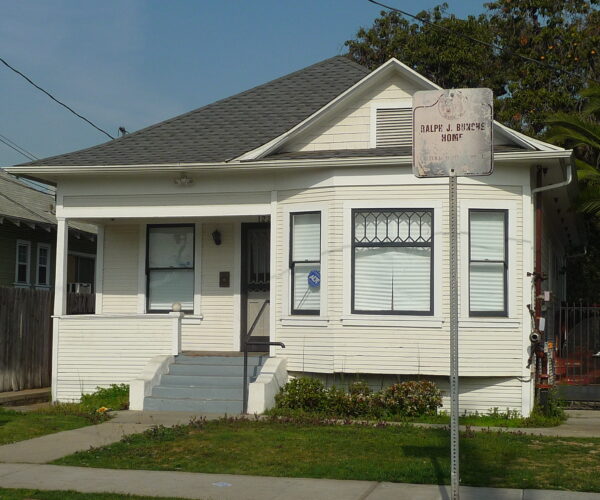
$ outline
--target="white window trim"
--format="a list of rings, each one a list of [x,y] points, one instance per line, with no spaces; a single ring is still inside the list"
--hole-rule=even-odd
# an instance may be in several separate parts
[[[395,109],[402,108],[400,109],[412,108],[412,97],[400,98],[402,99],[376,101],[371,103],[370,116],[370,148],[374,148],[377,147],[377,109]]]
[[[309,204],[295,204],[284,207],[282,211],[283,217],[283,254],[284,258],[282,265],[286,267],[282,274],[283,278],[281,322],[283,326],[303,326],[324,327],[328,325],[328,254],[328,203],[311,203]],[[321,250],[320,254],[321,262],[320,309],[318,315],[291,315],[291,271],[289,265],[290,243],[290,222],[291,214],[299,212],[321,212]]]
[[[517,311],[516,302],[516,294],[512,293],[518,282],[516,275],[517,239],[517,216],[518,202],[513,200],[489,200],[461,199],[459,203],[459,271],[460,288],[459,305],[459,326],[478,328],[491,326],[509,328],[518,326],[520,322],[520,316]],[[469,308],[469,209],[508,210],[508,232],[507,236],[508,242],[507,297],[507,317],[470,317]]]
[[[36,271],[35,282],[37,287],[50,287],[50,279],[52,256],[52,249],[50,244],[44,243],[37,243],[36,262]],[[46,283],[40,283],[39,280],[40,258],[40,250],[43,248],[47,249],[47,254],[46,275]]]
[[[31,261],[31,242],[26,240],[22,240],[18,239],[16,242],[16,246],[15,277],[14,285],[30,285]],[[27,258],[26,277],[26,281],[22,282],[18,281],[19,257],[19,246],[23,246],[27,247]]]
[[[422,200],[397,199],[393,200],[355,200],[343,202],[343,309],[342,324],[348,326],[375,326],[408,327],[441,328],[443,324],[441,301],[442,297],[443,273],[443,250],[446,246],[446,236],[442,228],[442,222],[444,218],[443,203],[439,200]],[[433,236],[434,234],[433,257],[434,274],[433,279],[433,316],[409,315],[399,315],[395,316],[385,315],[351,313],[352,286],[351,267],[352,250],[352,209],[369,209],[433,209],[434,213]]]

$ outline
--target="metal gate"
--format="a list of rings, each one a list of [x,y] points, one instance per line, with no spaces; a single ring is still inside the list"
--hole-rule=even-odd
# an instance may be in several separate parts
[[[555,376],[561,397],[568,400],[600,401],[600,306],[585,305],[581,304],[563,304],[559,309],[559,317],[556,323],[555,348],[556,355],[555,366]]]

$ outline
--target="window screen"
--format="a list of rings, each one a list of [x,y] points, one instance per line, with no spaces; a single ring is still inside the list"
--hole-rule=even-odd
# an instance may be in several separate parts
[[[487,210],[471,209],[469,213],[469,254],[469,300],[471,316],[507,316],[507,311],[507,210]]]
[[[321,258],[321,212],[306,212],[304,213],[292,213],[290,225],[291,230],[290,251],[290,264],[292,305],[291,310],[292,314],[319,314],[320,310]]]
[[[181,303],[183,311],[193,312],[194,284],[194,225],[166,225],[164,226],[148,226],[147,251],[147,276],[148,280],[147,289],[148,311],[153,312],[159,312],[170,311],[175,302]]]
[[[433,313],[432,287],[433,217],[433,210],[407,210],[399,209],[380,211],[362,209],[352,211],[353,225],[353,272],[352,309],[353,313],[408,314],[429,315]]]

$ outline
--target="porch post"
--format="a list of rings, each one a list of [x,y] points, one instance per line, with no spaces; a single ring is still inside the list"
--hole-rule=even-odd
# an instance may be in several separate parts
[[[67,311],[66,295],[67,289],[67,268],[68,246],[68,230],[67,219],[63,218],[58,218],[57,232],[56,253],[55,282],[54,315],[59,316],[65,315]]]
[[[276,341],[276,319],[277,297],[278,276],[277,269],[277,242],[278,238],[277,227],[277,201],[278,195],[277,191],[271,191],[270,235],[270,292],[269,323],[269,338],[270,342]],[[276,356],[275,346],[269,346],[269,356]]]
[[[104,225],[97,225],[97,242],[96,255],[95,278],[95,314],[102,314],[103,277],[104,261],[103,257],[104,243]]]
[[[56,256],[55,267],[54,307],[52,347],[51,397],[53,402],[57,400],[58,362],[59,336],[60,330],[60,317],[66,314],[67,261],[68,249],[68,230],[67,219],[58,217],[57,222]]]
[[[184,313],[179,311],[173,311],[168,314],[172,317],[173,322],[172,327],[172,355],[176,356],[180,354],[181,350],[181,326],[182,320]]]

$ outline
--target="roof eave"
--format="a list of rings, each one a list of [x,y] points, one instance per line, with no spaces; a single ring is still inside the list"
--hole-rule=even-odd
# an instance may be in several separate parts
[[[247,162],[187,163],[167,164],[77,166],[16,166],[6,168],[11,173],[30,176],[41,179],[49,175],[53,177],[75,175],[140,174],[148,174],[165,173],[176,174],[180,172],[197,172],[248,171],[293,168],[359,167],[378,166],[412,166],[412,155],[403,156],[391,156],[313,159],[301,159],[273,160],[265,159]],[[570,158],[571,150],[533,151],[522,151],[500,152],[494,154],[494,161],[499,164],[519,162],[518,163],[535,161],[556,160],[563,158]]]

